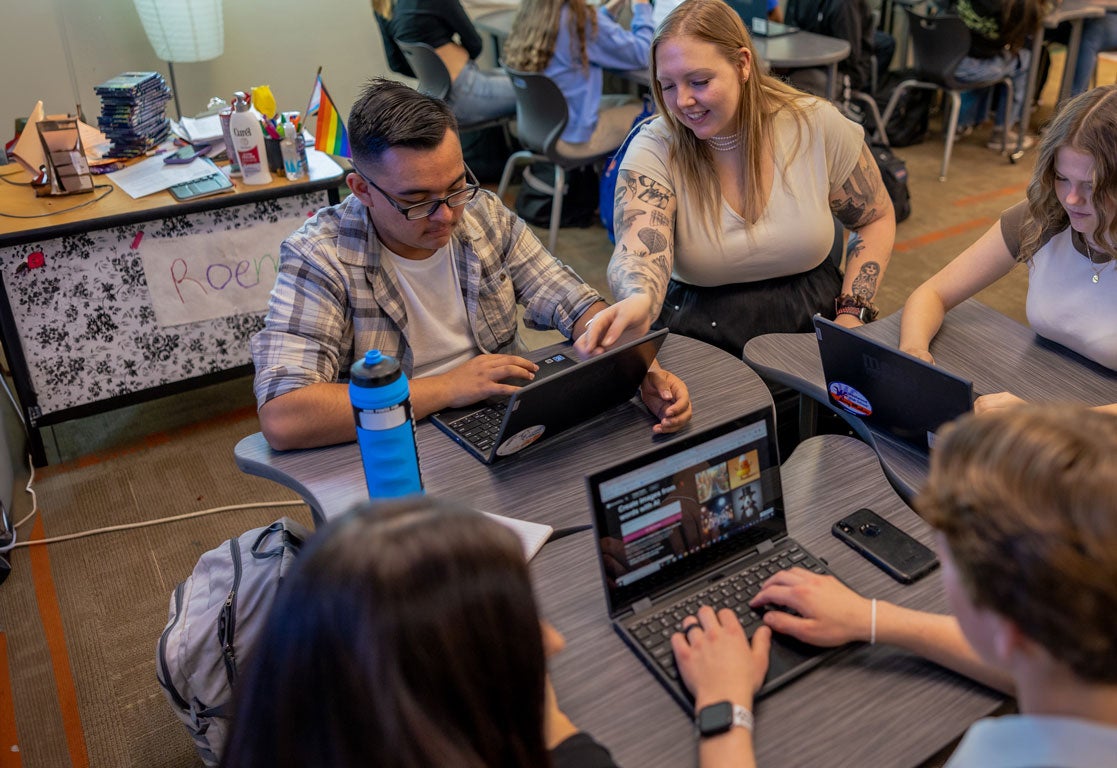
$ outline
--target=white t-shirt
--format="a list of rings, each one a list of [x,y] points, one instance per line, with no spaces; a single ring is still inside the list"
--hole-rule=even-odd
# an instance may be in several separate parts
[[[862,127],[844,117],[830,103],[812,98],[807,107],[807,125],[803,125],[797,153],[788,165],[788,158],[796,140],[797,120],[786,110],[776,115],[774,128],[775,172],[765,213],[752,227],[723,200],[720,209],[721,238],[707,232],[697,208],[688,204],[692,197],[678,189],[668,161],[671,133],[662,117],[650,122],[632,141],[622,162],[622,170],[644,175],[667,187],[677,197],[673,278],[692,285],[707,286],[756,281],[803,273],[819,265],[828,255],[834,240],[834,219],[828,202],[831,192],[840,188],[855,169],[865,141]]]
[[[479,354],[468,320],[465,304],[451,251],[453,240],[424,260],[406,259],[384,248],[382,252],[382,263],[392,270],[399,285],[406,313],[407,323],[403,331],[414,353],[413,378],[445,373]]]
[[[1117,370],[1117,263],[1111,261],[1100,268],[1087,257],[1084,241],[1070,227],[1054,236],[1037,251],[1029,264],[1029,280],[1026,304],[1026,314],[1029,325],[1041,336],[1058,343],[1112,370]],[[1004,213],[1001,222],[1002,232],[1012,254],[1018,253],[1021,226],[1026,214],[1026,203],[1021,203]],[[1092,281],[1096,272],[1099,277],[1098,283]]]

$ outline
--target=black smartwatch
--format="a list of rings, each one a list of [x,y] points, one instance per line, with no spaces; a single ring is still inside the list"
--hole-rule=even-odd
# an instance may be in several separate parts
[[[743,727],[751,732],[753,728],[753,715],[746,707],[726,701],[721,701],[704,707],[697,712],[696,725],[699,736],[703,738],[722,734],[727,732],[734,727]]]

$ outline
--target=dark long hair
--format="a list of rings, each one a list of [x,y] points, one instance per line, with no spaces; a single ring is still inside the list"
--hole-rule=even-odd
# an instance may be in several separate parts
[[[545,661],[540,626],[521,546],[515,534],[480,514],[423,497],[358,509],[318,535],[282,586],[260,642],[239,685],[235,719],[222,764],[228,768],[313,766],[403,768],[533,768],[551,765],[543,734]]]

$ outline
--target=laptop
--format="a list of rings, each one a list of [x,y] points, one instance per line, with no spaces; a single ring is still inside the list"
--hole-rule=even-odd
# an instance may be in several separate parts
[[[941,425],[972,410],[974,395],[972,383],[941,368],[819,316],[814,316],[814,323],[829,401],[834,407],[859,417],[864,423],[924,452],[933,446],[934,436]]]
[[[681,621],[704,604],[735,609],[750,637],[762,620],[747,604],[770,574],[795,565],[820,573],[829,573],[824,563],[788,536],[783,505],[773,408],[767,406],[590,475],[587,484],[608,611],[614,629],[681,706],[693,716],[693,699],[680,680],[669,637],[681,628]],[[774,635],[768,674],[758,695],[763,695],[794,679],[841,649],[808,646],[785,635]]]
[[[449,409],[431,415],[432,422],[474,456],[486,464],[518,452],[539,441],[592,418],[631,399],[642,381],[668,333],[667,329],[661,329],[617,345],[597,356],[580,361],[565,352],[531,360],[539,365],[535,379],[521,387],[510,398],[493,398],[465,408]]]
[[[774,21],[768,20],[768,5],[767,0],[727,0],[728,4],[741,18],[753,36],[762,37],[776,37],[791,34],[799,31],[798,27]]]

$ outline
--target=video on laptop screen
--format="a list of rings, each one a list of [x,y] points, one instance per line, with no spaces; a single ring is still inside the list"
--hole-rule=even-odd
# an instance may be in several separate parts
[[[592,477],[602,561],[611,590],[621,602],[634,601],[666,581],[706,567],[723,556],[756,546],[757,542],[784,531],[781,489],[770,417],[753,415],[752,420],[732,422],[725,432],[699,434],[689,441],[696,444],[671,446],[645,457],[645,462],[607,478]]]

